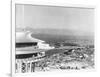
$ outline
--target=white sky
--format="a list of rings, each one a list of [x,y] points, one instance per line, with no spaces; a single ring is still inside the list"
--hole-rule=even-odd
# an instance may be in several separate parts
[[[34,29],[43,28],[49,28],[53,29],[51,28],[58,29],[63,29],[76,30],[88,32],[94,32],[94,11],[93,9],[79,8],[70,8],[66,7],[68,8],[56,7],[40,6],[24,5],[16,5],[16,26],[19,27],[23,28],[27,27],[36,28]]]

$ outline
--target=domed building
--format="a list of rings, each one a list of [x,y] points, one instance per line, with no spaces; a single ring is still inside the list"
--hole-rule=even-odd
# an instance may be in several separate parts
[[[19,31],[21,32],[16,32],[16,44],[15,45],[16,49],[15,47],[16,51],[16,72],[24,72],[22,73],[29,72],[34,72],[35,64],[35,62],[37,62],[44,59],[45,55],[45,51],[50,50],[48,49],[53,49],[55,48],[48,45],[50,44],[46,44],[45,41],[34,38],[31,36],[32,33],[28,31]],[[27,70],[25,70],[29,67],[31,69]],[[31,65],[26,65],[29,64]],[[22,69],[21,67],[22,65]]]

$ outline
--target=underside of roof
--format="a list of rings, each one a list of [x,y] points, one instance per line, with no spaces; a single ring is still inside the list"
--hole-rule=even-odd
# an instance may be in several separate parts
[[[31,34],[33,33],[29,32],[26,32],[22,31],[24,32],[16,32],[16,40],[17,44],[19,42],[45,42],[45,41],[38,39],[32,37]]]

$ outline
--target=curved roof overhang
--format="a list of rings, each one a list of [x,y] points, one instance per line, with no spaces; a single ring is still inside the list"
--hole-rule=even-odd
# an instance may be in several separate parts
[[[27,32],[24,31],[20,32],[16,32],[16,41],[17,43],[24,42],[45,42],[45,41],[38,39],[35,38],[31,36],[32,32]]]

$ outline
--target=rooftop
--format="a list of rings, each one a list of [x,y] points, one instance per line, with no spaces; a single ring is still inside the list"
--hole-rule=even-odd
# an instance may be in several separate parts
[[[32,32],[26,31],[19,31],[21,32],[16,32],[16,41],[17,43],[22,42],[45,42],[45,41],[38,39],[34,38],[31,36]]]

